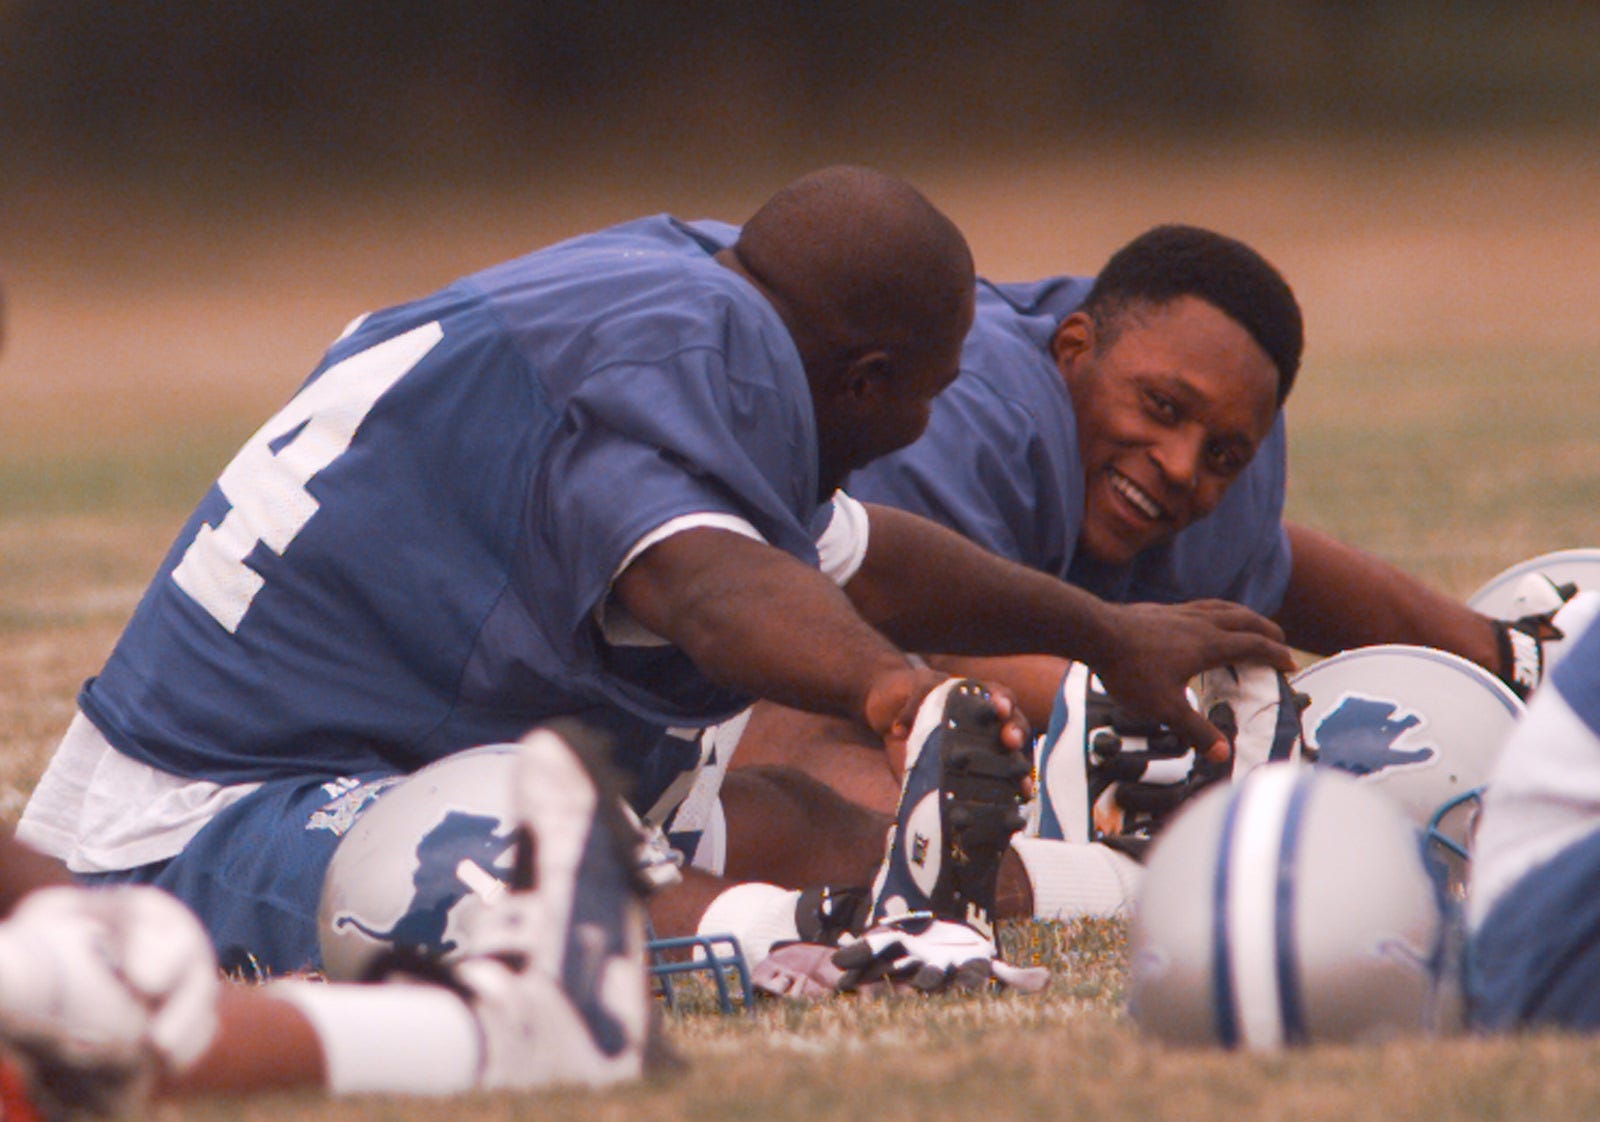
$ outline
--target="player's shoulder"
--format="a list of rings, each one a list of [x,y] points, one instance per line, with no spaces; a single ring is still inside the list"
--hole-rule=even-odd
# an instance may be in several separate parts
[[[665,214],[635,220],[562,242],[470,275],[458,284],[491,311],[495,321],[525,348],[546,357],[558,352],[569,360],[580,355],[591,365],[630,356],[639,361],[657,361],[692,350],[748,353],[766,361],[788,349],[781,319],[756,289],[716,260],[716,254],[737,238],[737,227],[715,222],[686,222]]]
[[[685,222],[664,213],[641,218],[571,237],[492,265],[465,278],[468,283],[488,293],[534,285],[547,278],[578,278],[646,274],[653,270],[692,271],[712,263],[715,254],[737,238],[737,228],[717,222]]]
[[[962,350],[961,375],[946,393],[951,403],[961,401],[963,411],[979,410],[1035,417],[1056,413],[1071,415],[1071,402],[1050,353],[1050,341],[1059,322],[1080,304],[1088,282],[1083,278],[1063,277],[1020,284],[980,280],[977,286],[975,319]]]

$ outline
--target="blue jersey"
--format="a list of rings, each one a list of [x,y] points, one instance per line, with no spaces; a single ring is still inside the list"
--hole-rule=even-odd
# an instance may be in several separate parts
[[[620,565],[643,536],[674,518],[707,513],[744,520],[774,546],[813,566],[818,469],[812,404],[800,358],[779,316],[752,285],[711,258],[737,231],[721,224],[688,225],[661,215],[571,240],[472,275],[430,297],[370,315],[334,345],[297,395],[238,453],[186,524],[103,669],[80,693],[80,707],[119,751],[167,772],[226,784],[308,773],[357,774],[382,765],[410,769],[471,745],[515,739],[542,718],[584,714],[639,737],[661,726],[705,724],[733,713],[749,700],[711,684],[674,647],[608,643],[594,618]]]
[[[1086,500],[1074,405],[1050,352],[1050,341],[1060,321],[1080,307],[1094,278],[1060,277],[1030,284],[979,283],[975,323],[964,345],[959,378],[935,401],[928,430],[917,442],[852,474],[849,489],[855,498],[905,509],[934,519],[1004,557],[1057,576],[1114,601],[1176,602],[1212,596],[1232,600],[1269,614],[1278,609],[1290,574],[1288,544],[1281,522],[1285,488],[1286,438],[1282,412],[1251,462],[1229,488],[1217,510],[1127,566],[1104,566],[1076,552]]]
[[[1600,802],[1600,623],[1591,624],[1578,635],[1531,700],[1491,779],[1480,836],[1485,859],[1504,858],[1526,868],[1494,897],[1471,934],[1466,961],[1470,1019],[1480,1028],[1498,1030],[1547,1026],[1591,1032],[1600,1030],[1600,818],[1595,815]],[[1510,807],[1496,801],[1497,786],[1517,788]],[[1474,884],[1474,911],[1485,911],[1480,885]],[[1501,831],[1495,815],[1507,815],[1514,828]]]

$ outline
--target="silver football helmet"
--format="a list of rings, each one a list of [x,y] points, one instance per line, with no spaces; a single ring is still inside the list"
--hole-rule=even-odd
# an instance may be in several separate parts
[[[1436,984],[1446,944],[1443,904],[1423,863],[1418,833],[1389,800],[1338,772],[1291,763],[1268,763],[1233,783],[1208,789],[1182,810],[1153,845],[1131,929],[1130,1013],[1140,1028],[1168,1042],[1266,1051],[1301,1044],[1369,1039],[1432,1029],[1439,1016],[1441,990]]]
[[[1468,605],[1478,612],[1499,619],[1513,619],[1557,606],[1534,592],[1539,585],[1526,579],[1531,576],[1542,577],[1560,592],[1570,593],[1590,589],[1600,589],[1600,548],[1574,548],[1551,552],[1511,565],[1484,584],[1467,599]]]
[[[1541,638],[1541,673],[1546,676],[1562,656],[1567,642],[1600,612],[1600,548],[1574,548],[1545,553],[1506,568],[1474,592],[1466,604],[1475,610],[1497,620],[1514,621],[1540,616],[1548,616],[1557,636]]]
[[[1525,706],[1501,680],[1473,663],[1443,651],[1406,645],[1382,645],[1352,649],[1314,664],[1291,679],[1293,688],[1310,699],[1301,719],[1307,754],[1321,767],[1344,772],[1393,799],[1430,842],[1427,856],[1441,878],[1459,894],[1466,881],[1470,846],[1483,792],[1496,759]]]
[[[339,844],[327,870],[320,899],[318,926],[324,974],[334,981],[361,980],[395,953],[411,959],[447,961],[469,949],[475,913],[494,906],[507,890],[514,858],[513,774],[518,745],[494,744],[456,753],[393,782],[361,813]],[[650,941],[647,950],[656,987],[669,1004],[674,1000],[674,979],[703,971],[710,979],[717,1003],[725,1010],[749,997],[748,967],[735,939],[713,935]]]

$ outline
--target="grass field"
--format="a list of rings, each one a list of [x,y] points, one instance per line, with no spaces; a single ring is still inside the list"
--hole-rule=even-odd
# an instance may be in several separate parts
[[[1272,256],[1295,284],[1308,311],[1311,349],[1292,403],[1291,512],[1464,595],[1505,565],[1550,548],[1600,544],[1600,409],[1592,375],[1600,361],[1600,216],[1592,194],[1600,153],[1586,136],[1315,145],[1277,143],[1145,152],[1136,146],[1069,152],[971,169],[899,162],[970,232],[982,271],[1002,279],[1094,270],[1115,246],[1158,220],[1198,221],[1246,238]],[[581,176],[503,187],[325,196],[303,186],[249,200],[127,199],[75,185],[23,185],[4,199],[0,270],[8,295],[7,350],[0,372],[0,820],[12,821],[71,712],[76,685],[96,670],[183,516],[239,441],[287,395],[350,315],[425,291],[468,269],[603,222],[658,210],[738,218],[796,167],[704,184],[696,173],[669,170],[601,190]],[[1119,1011],[1125,967],[1120,926],[1091,924],[1011,931],[1020,955],[1051,963],[1057,975],[1044,996],[769,1008],[754,1018],[674,1017],[667,1032],[689,1067],[666,1080],[608,1095],[495,1096],[441,1104],[284,1098],[160,1108],[160,1118],[638,1119],[1015,1119],[1589,1119],[1600,1113],[1600,1044],[1570,1039],[1415,1041],[1266,1058],[1168,1051],[1141,1040]]]

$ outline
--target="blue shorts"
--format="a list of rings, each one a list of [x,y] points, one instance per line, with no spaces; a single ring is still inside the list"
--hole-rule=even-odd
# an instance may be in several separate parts
[[[1546,1026],[1589,1031],[1600,1029],[1600,834],[1598,830],[1526,874],[1504,893],[1469,941],[1467,965],[1468,1012],[1475,1027],[1496,1031]]]
[[[79,877],[84,883],[135,883],[156,885],[176,895],[197,914],[211,935],[222,968],[253,979],[321,968],[317,916],[325,873],[340,840],[370,804],[405,775],[390,768],[342,778],[294,778],[269,781],[213,819],[173,858],[132,869]],[[652,751],[635,760],[629,800],[638,811],[649,808],[681,773],[698,766],[699,750],[696,743],[664,735]]]
[[[176,895],[193,909],[210,932],[222,968],[254,979],[320,967],[316,918],[325,871],[338,842],[366,806],[401,777],[397,771],[385,771],[330,781],[298,778],[270,781],[214,818],[173,858],[132,869],[80,877],[86,883],[135,883],[156,885]]]

